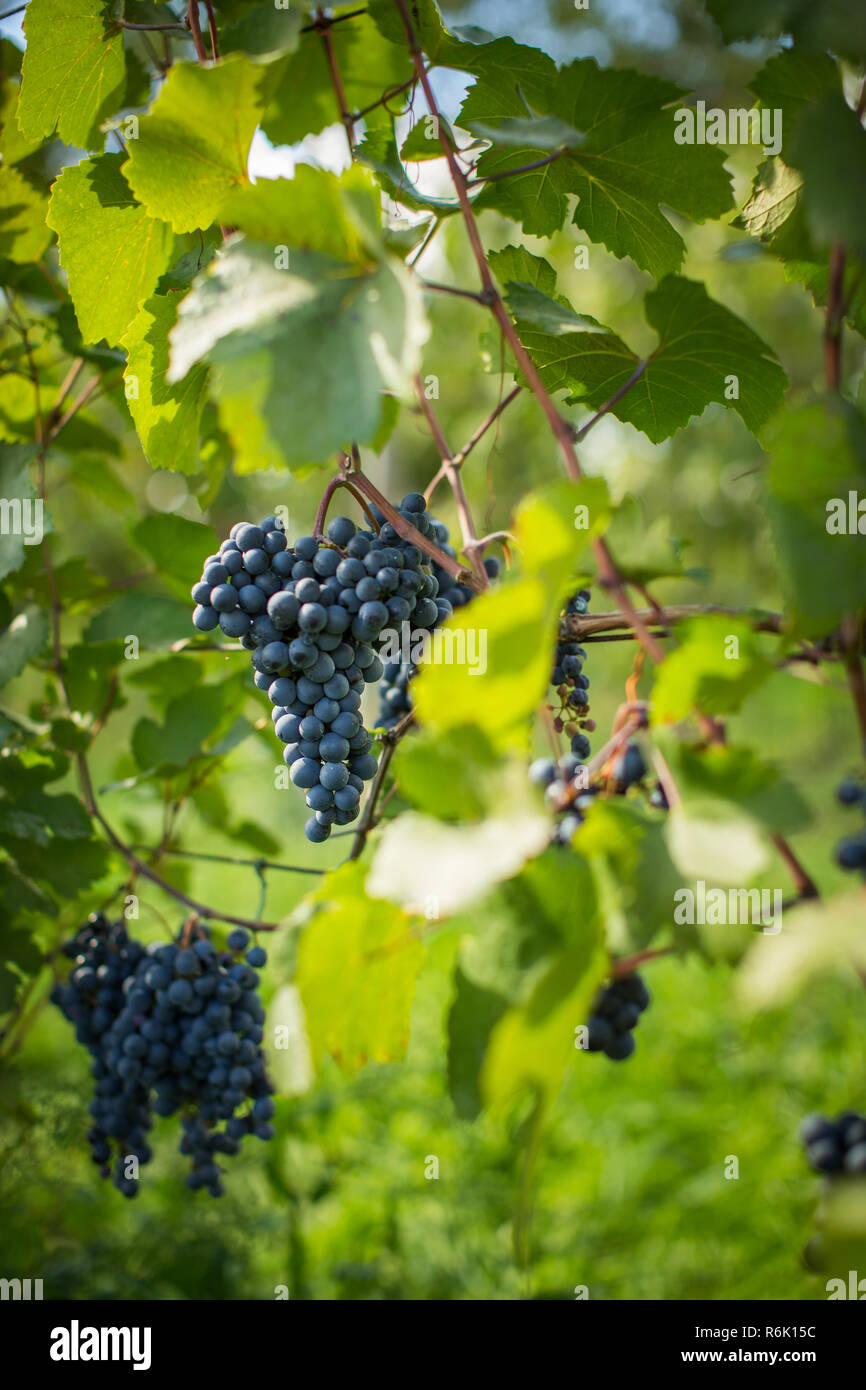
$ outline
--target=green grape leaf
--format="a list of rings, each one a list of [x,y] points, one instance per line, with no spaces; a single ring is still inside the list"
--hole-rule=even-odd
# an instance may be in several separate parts
[[[113,22],[110,5],[100,0],[64,0],[61,8],[55,0],[30,0],[23,22],[27,42],[22,67],[22,83],[17,117],[21,132],[28,140],[51,136],[56,131],[67,144],[84,149],[93,148],[99,139],[98,125],[122,100],[126,79],[122,28]]]
[[[79,643],[67,649],[64,659],[64,682],[71,709],[77,713],[97,715],[103,708],[110,691],[112,679],[123,657],[123,646],[118,642],[95,645]]]
[[[788,382],[771,349],[740,319],[710,297],[701,283],[670,275],[645,297],[646,318],[660,338],[639,378],[611,408],[616,417],[635,426],[656,444],[671,436],[712,403],[730,403],[751,431],[760,430],[780,403]],[[581,403],[597,410],[625,386],[640,366],[640,359],[611,331],[600,331],[550,334],[517,322],[522,339],[549,390],[570,389],[569,404]]]
[[[597,931],[590,922],[580,944],[558,953],[525,1002],[510,1007],[493,1028],[481,1071],[481,1091],[485,1104],[496,1113],[508,1108],[522,1091],[529,1089],[534,1093],[541,1118],[545,1120],[557,1097],[569,1063],[584,1055],[576,1047],[575,1029],[586,1025],[594,995],[605,968],[605,955],[599,947]]]
[[[655,742],[659,743],[685,808],[709,799],[724,801],[768,829],[787,834],[803,829],[811,823],[812,814],[800,791],[772,765],[750,749],[728,745],[697,748],[676,738],[655,735]]]
[[[494,146],[515,147],[527,150],[552,151],[577,148],[584,143],[585,135],[554,115],[541,117],[506,117],[494,126],[481,121],[471,121],[468,127],[473,135],[491,142]]]
[[[364,445],[374,440],[384,419],[383,392],[409,395],[427,330],[420,287],[397,260],[387,256],[364,275],[347,275],[344,265],[316,253],[296,252],[287,269],[277,269],[272,246],[234,242],[200,277],[179,310],[178,323],[171,336],[172,360],[169,381],[179,381],[194,363],[207,360],[212,368],[210,391],[219,406],[220,422],[235,444],[238,471],[275,466],[321,464],[353,439]]]
[[[28,604],[13,618],[11,622],[0,634],[0,687],[5,685],[22,671],[26,664],[41,653],[48,638],[49,626],[45,612],[34,604]]]
[[[210,740],[216,745],[220,737],[229,730],[246,695],[241,678],[231,677],[217,685],[199,685],[172,700],[166,710],[162,726],[147,717],[139,720],[132,732],[131,749],[139,768],[144,770],[182,767],[192,759],[200,757],[208,751],[203,745]]]
[[[297,50],[275,66],[271,100],[262,122],[265,133],[274,144],[294,144],[338,122],[340,118],[325,47],[319,34],[311,32],[301,35]],[[348,109],[352,113],[363,110],[380,100],[385,93],[400,86],[412,76],[412,69],[405,41],[400,49],[384,39],[366,15],[360,14],[332,26],[330,35]],[[382,105],[365,115],[364,120],[368,129],[382,121],[390,122],[390,117]],[[357,5],[336,6],[331,12],[336,18],[357,9]]]
[[[738,709],[747,696],[773,673],[774,666],[762,653],[757,634],[745,619],[707,613],[677,627],[679,643],[657,670],[652,697],[652,721],[661,724],[684,719],[696,705],[707,715],[726,714]]]
[[[630,800],[614,798],[598,801],[590,808],[574,842],[592,866],[608,949],[615,954],[626,954],[646,948],[660,933],[669,932],[672,921],[673,893],[683,880],[673,864],[664,839],[664,825],[657,816]]]
[[[220,49],[222,53],[241,52],[250,57],[268,60],[286,53],[294,52],[298,46],[302,24],[302,8],[257,4],[253,5],[244,13],[229,21],[220,34]]]
[[[761,163],[757,171],[749,198],[735,222],[752,236],[769,241],[797,208],[803,181],[801,174],[786,164],[778,156]]]
[[[866,134],[856,113],[847,106],[842,94],[825,96],[801,115],[791,151],[791,161],[804,175],[803,201],[808,226],[817,243],[826,246],[837,242],[862,260],[866,260],[866,187],[863,179],[851,177],[851,171],[863,168],[866,161]]]
[[[310,900],[316,910],[302,936],[298,951],[297,983],[302,999],[313,1061],[318,1068],[328,1054],[346,1071],[356,1071],[367,1063],[401,1060],[408,1046],[410,1013],[417,977],[424,959],[424,949],[412,928],[411,919],[396,906],[368,895],[365,889],[366,866],[354,861],[330,873]]]
[[[275,261],[280,247],[288,250],[288,269],[291,265],[291,248],[322,252],[361,268],[369,261],[370,250],[380,245],[379,194],[369,173],[354,166],[339,177],[320,169],[299,165],[292,179],[259,180],[256,184],[236,189],[221,208],[221,219],[242,231],[252,240],[273,243]]]
[[[212,527],[171,513],[157,513],[145,517],[132,527],[131,536],[136,546],[151,558],[161,579],[188,601],[190,585],[200,574],[203,562],[208,555],[216,552],[218,545],[216,534]]]
[[[368,131],[356,149],[356,158],[372,170],[384,192],[395,202],[415,211],[431,211],[440,218],[459,212],[459,204],[456,198],[442,198],[422,193],[411,181],[400,159],[394,131],[392,125],[380,125]]]
[[[146,457],[152,468],[169,469],[190,475],[200,471],[199,444],[202,415],[207,401],[208,367],[194,365],[181,382],[170,384],[168,380],[170,354],[169,335],[177,323],[178,293],[153,295],[143,306],[121,339],[129,354],[124,374],[127,402]]]
[[[866,59],[866,14],[847,0],[822,0],[819,5],[810,0],[706,0],[707,9],[718,25],[727,44],[743,39],[790,34],[795,38],[798,49],[814,51],[828,49],[856,61]]]
[[[560,70],[541,96],[537,112],[557,118],[585,136],[583,143],[541,168],[488,184],[478,196],[477,207],[493,207],[521,221],[526,231],[549,236],[563,224],[569,194],[578,198],[572,220],[594,241],[601,242],[619,258],[628,256],[657,278],[679,269],[684,253],[684,241],[661,211],[661,204],[697,222],[720,215],[731,205],[731,191],[722,150],[708,145],[675,143],[674,100],[685,93],[677,85],[630,70],[600,70],[593,59],[581,59]],[[482,80],[468,93],[459,121],[470,126],[479,120],[489,124],[527,116],[525,93]],[[490,150],[480,158],[477,173],[480,178],[533,162],[531,147],[512,151]]]
[[[132,143],[125,172],[133,192],[152,217],[168,222],[178,233],[207,228],[217,217],[224,201],[234,188],[247,182],[247,159],[252,138],[261,116],[264,99],[262,91],[264,69],[239,54],[232,54],[210,68],[191,63],[176,63],[171,69],[150,114],[141,120],[139,138]]]
[[[18,264],[26,264],[39,259],[51,239],[50,231],[44,223],[48,204],[46,197],[20,172],[14,168],[4,167],[0,171],[0,256]]]
[[[121,594],[92,618],[82,636],[87,643],[124,640],[133,635],[144,646],[159,647],[194,635],[195,630],[192,626],[189,600],[185,603],[153,593],[138,592]]]
[[[586,931],[599,932],[593,880],[586,862],[577,854],[564,855],[558,850],[550,850],[528,863],[520,873],[497,888],[465,919],[472,932],[462,938],[455,977],[455,991],[448,1019],[448,1082],[456,1112],[463,1118],[475,1118],[482,1107],[480,1078],[491,1031],[510,1005],[524,1001],[547,968],[552,956],[566,945],[577,945]]]
[[[827,94],[841,92],[840,72],[837,63],[826,53],[806,54],[792,48],[769,59],[749,83],[749,88],[757,97],[762,108],[781,112],[780,127],[782,138],[781,149],[775,152],[789,162],[789,152],[796,137],[799,121],[804,112]]]
[[[35,489],[30,473],[30,466],[37,453],[36,446],[31,444],[17,444],[9,446],[0,446],[0,553],[0,579],[19,569],[25,560],[28,546],[36,540],[38,532],[32,523],[38,521],[38,513],[34,510]],[[19,501],[21,526],[16,525],[15,498]],[[25,536],[24,522],[28,519],[27,507],[29,502],[30,536]],[[44,508],[44,504],[40,502],[38,506]]]
[[[486,802],[484,781],[499,765],[498,758],[481,732],[473,727],[455,727],[443,734],[423,732],[417,737],[400,743],[396,761],[396,779],[401,793],[411,804],[428,813],[444,819],[470,820],[484,813]]]
[[[65,169],[54,185],[48,219],[50,227],[59,235],[61,263],[69,279],[69,288],[84,343],[106,342],[117,344],[171,262],[175,238],[167,223],[153,219],[133,196],[125,175],[124,155],[111,153],[97,156]]]
[[[19,129],[17,117],[20,89],[20,84],[17,80],[7,77],[0,86],[0,139],[4,166],[12,166],[27,158],[42,146],[44,139],[41,135],[26,138]]]
[[[567,482],[528,497],[517,513],[517,537],[523,560],[523,574],[479,595],[470,606],[459,609],[443,628],[442,659],[422,666],[414,685],[415,708],[421,724],[441,732],[459,725],[474,725],[497,747],[525,747],[528,722],[547,689],[557,620],[574,562],[576,529],[582,507],[592,519],[591,526],[581,531],[581,540],[588,534],[600,534],[606,524],[608,509],[606,487],[598,478],[576,485]]]
[[[787,601],[797,628],[813,633],[829,633],[846,614],[863,612],[864,601],[862,537],[866,532],[866,507],[861,500],[866,494],[866,421],[855,407],[832,395],[788,410],[775,424],[767,445],[771,461],[767,479],[767,507]]]

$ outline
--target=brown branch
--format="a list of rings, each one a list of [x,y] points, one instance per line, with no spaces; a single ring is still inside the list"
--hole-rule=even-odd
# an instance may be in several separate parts
[[[232,915],[199,903],[164,879],[146,863],[140,859],[115,831],[104,815],[96,800],[87,760],[84,754],[77,754],[76,763],[84,804],[88,812],[99,824],[112,847],[126,859],[136,875],[146,878],[169,896],[182,903],[198,916],[256,930],[273,931],[278,929],[279,925]]]
[[[489,581],[481,558],[477,550],[477,535],[471,510],[459,470],[454,468],[449,447],[431,403],[426,396],[420,374],[416,374],[415,381],[416,392],[421,408],[437,446],[455,502],[464,545],[468,550],[470,563],[480,585],[484,588],[488,587]]]
[[[846,257],[844,247],[838,242],[831,247],[828,291],[823,342],[824,346],[824,374],[828,389],[838,392],[841,388],[841,344],[845,269]]]
[[[220,54],[219,55],[218,37],[216,23],[213,7],[212,0],[204,0],[208,18],[208,26],[212,57],[213,61],[218,61]]]
[[[605,416],[627,393],[633,387],[643,374],[651,358],[641,360],[638,366],[629,378],[623,385],[592,417],[587,423],[575,433],[575,442],[580,443],[599,420]]]
[[[797,891],[798,899],[815,899],[820,896],[816,885],[795,854],[783,836],[773,833],[772,840],[790,873]]]
[[[349,148],[350,159],[354,159],[354,119],[349,110],[345,95],[340,69],[335,50],[330,24],[320,9],[317,13],[317,19],[324,47],[332,84],[336,97]]]
[[[187,22],[193,41],[198,61],[203,64],[208,63],[208,56],[203,39],[198,12],[198,0],[189,0],[187,12]]]
[[[376,805],[393,755],[400,740],[413,724],[415,717],[414,712],[410,711],[391,729],[383,733],[383,748],[378,767],[365,808],[357,829],[351,851],[348,857],[350,861],[359,858],[365,846],[368,835],[376,823],[375,818]]]
[[[549,155],[527,164],[481,177],[467,180],[467,187],[473,187],[479,185],[511,178],[546,166],[556,161],[567,151],[564,147]]]
[[[496,407],[476,431],[464,447],[452,457],[451,463],[455,469],[459,470],[465,460],[487,431],[498,419],[507,407],[522,392],[522,386],[516,385],[506,397],[500,401]],[[433,493],[439,482],[446,477],[444,462],[425,491],[425,500],[429,503]]]
[[[300,29],[300,33],[321,32],[332,27],[336,24],[358,17],[367,13],[367,6],[336,16],[320,16],[315,21],[304,26]]]
[[[519,369],[543,410],[559,447],[568,476],[577,483],[582,480],[582,474],[575,450],[572,426],[560,413],[523,344],[494,282],[483,246],[464,175],[445,132],[405,0],[395,0],[401,15],[414,66],[431,114],[438,119],[439,138],[449,169],[485,295],[489,297],[490,307],[511,350]],[[591,542],[598,569],[598,583],[615,597],[621,608],[630,613],[641,644],[657,665],[664,660],[663,650],[637,614],[630,602],[624,584],[604,539],[597,538]]]
[[[401,515],[356,465],[349,476],[352,482],[382,513],[398,533],[429,556],[458,581],[478,591],[479,587],[474,575],[450,556]]]

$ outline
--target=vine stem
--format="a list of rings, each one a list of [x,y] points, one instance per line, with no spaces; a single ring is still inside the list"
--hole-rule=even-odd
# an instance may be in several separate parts
[[[80,752],[76,757],[76,764],[84,802],[87,811],[99,824],[112,847],[126,859],[136,875],[147,879],[167,894],[201,917],[255,930],[274,931],[280,925],[232,915],[200,903],[171,884],[136,855],[132,848],[123,841],[102,812],[95,795],[86,756]]]
[[[486,256],[464,176],[445,131],[405,0],[394,0],[401,15],[413,63],[431,115],[437,118],[440,142],[454,186],[485,297],[521,372],[544,412],[561,453],[567,474],[576,483],[583,477],[575,449],[573,427],[559,412],[522,342],[496,286]],[[630,604],[623,579],[604,540],[596,537],[591,544],[598,567],[598,582],[616,598],[621,608],[632,614],[634,627],[644,648],[658,666],[664,659],[663,650]]]
[[[285,864],[260,858],[239,857],[192,851],[161,845],[155,850],[151,847],[140,844],[133,844],[128,847],[134,852],[157,853],[161,857],[165,855],[238,866],[251,867],[255,869],[280,871],[319,876],[324,875],[326,871],[318,868]]]
[[[581,442],[590,431],[627,393],[637,382],[641,377],[652,359],[651,357],[641,361],[638,366],[629,378],[614,394],[591,418],[591,419],[575,433],[575,443]]]
[[[353,861],[359,857],[365,846],[367,838],[375,823],[376,807],[390,763],[399,741],[414,723],[414,712],[410,711],[391,729],[386,731],[383,737],[383,748],[378,767],[365,808],[358,826],[348,860]]]
[[[339,108],[341,119],[345,132],[349,149],[350,160],[354,160],[354,120],[348,108],[341,74],[334,46],[330,23],[321,10],[317,10],[317,28],[321,35],[331,79]]]
[[[499,418],[507,407],[522,392],[522,386],[516,385],[497,405],[487,418],[479,427],[464,447],[452,457],[451,462],[454,469],[459,470],[466,459],[485,434]],[[440,482],[446,478],[446,471],[444,462],[428,486],[424,495],[428,505],[433,493]]]
[[[189,29],[192,37],[198,61],[203,64],[208,63],[208,55],[204,44],[198,12],[198,0],[189,0],[187,12]]]
[[[478,591],[480,587],[473,574],[451,557],[403,517],[364,474],[356,462],[351,472],[348,476],[355,485],[382,513],[400,535],[426,553],[457,580]]]
[[[469,560],[480,586],[484,588],[488,587],[489,580],[477,547],[477,534],[471,510],[459,470],[454,467],[450,450],[430,400],[426,396],[420,374],[415,375],[415,386],[420,406],[438,448],[447,479],[453,495],[458,516],[464,547],[468,549]]]

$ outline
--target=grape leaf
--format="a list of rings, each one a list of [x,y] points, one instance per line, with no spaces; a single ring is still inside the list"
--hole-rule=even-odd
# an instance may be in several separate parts
[[[364,139],[356,148],[356,158],[374,171],[382,188],[393,201],[413,210],[433,211],[439,218],[459,212],[459,204],[455,198],[442,198],[422,193],[411,181],[400,159],[393,127],[389,125],[382,125],[367,131]]]
[[[707,614],[693,619],[678,628],[679,644],[657,670],[652,700],[653,723],[673,722],[684,718],[697,705],[707,714],[726,714],[738,709],[747,695],[771,675],[775,667],[762,655],[757,636],[747,621],[725,615]]]
[[[133,196],[122,167],[126,156],[109,152],[67,168],[54,185],[48,219],[59,238],[61,263],[66,272],[82,338],[88,344],[103,340],[117,344],[171,261],[175,238],[167,223],[153,219]]]
[[[169,469],[192,475],[200,470],[198,449],[202,414],[206,403],[208,367],[194,365],[181,382],[169,385],[169,336],[176,323],[179,294],[153,295],[144,305],[121,340],[129,356],[124,373],[127,402],[146,457],[152,468]]]
[[[328,1053],[347,1071],[355,1071],[370,1061],[384,1062],[402,1059],[408,1045],[410,1013],[416,978],[423,962],[424,948],[411,930],[411,919],[393,904],[367,896],[364,887],[367,866],[351,862],[330,873],[310,900],[317,910],[302,934],[298,952],[297,984],[302,998],[314,1064],[319,1068]]]
[[[220,48],[222,53],[242,52],[249,56],[267,60],[288,52],[294,52],[298,45],[302,23],[302,8],[256,4],[227,24],[220,34]]]
[[[799,48],[811,50],[829,49],[855,61],[866,57],[866,13],[846,0],[822,0],[818,5],[812,0],[706,0],[707,9],[718,25],[726,42],[792,33]]]
[[[526,1002],[511,1007],[494,1026],[481,1071],[481,1091],[485,1104],[496,1112],[510,1105],[519,1093],[528,1088],[534,1092],[542,1120],[546,1118],[559,1092],[569,1062],[586,1055],[575,1048],[575,1029],[587,1022],[593,997],[605,969],[605,956],[599,947],[597,933],[590,918],[583,941],[556,956]]]
[[[27,40],[22,69],[22,83],[18,111],[18,126],[26,139],[39,139],[57,132],[66,143],[84,149],[93,148],[99,139],[98,125],[122,99],[126,79],[122,29],[111,20],[111,6],[99,0],[64,0],[60,7],[56,0],[29,0],[24,20],[24,32]]]
[[[4,166],[11,166],[27,158],[42,146],[44,142],[42,135],[26,138],[19,129],[17,115],[20,92],[20,82],[11,78],[6,78],[0,86],[0,139]]]
[[[539,169],[488,184],[477,199],[478,207],[494,207],[521,220],[527,231],[550,235],[562,225],[568,194],[578,199],[572,220],[594,241],[600,241],[619,258],[628,256],[657,278],[680,267],[685,243],[659,208],[662,204],[698,222],[720,215],[731,205],[731,192],[722,150],[706,145],[676,145],[672,102],[684,92],[677,85],[630,70],[601,70],[593,59],[580,59],[560,71],[544,93],[539,111],[558,118],[585,136],[584,144]],[[488,124],[528,114],[519,92],[506,101],[507,86],[480,82],[471,90],[461,110],[460,124],[481,120]],[[533,161],[531,148],[510,152],[490,151],[481,157],[477,171],[479,178]]]
[[[274,144],[294,144],[338,122],[340,118],[325,47],[319,33],[301,34],[298,50],[276,65],[272,99],[262,121],[263,129]],[[333,25],[330,35],[349,112],[360,111],[376,102],[390,89],[399,87],[411,77],[412,69],[405,41],[400,49],[386,41],[363,14]],[[389,123],[391,118],[382,105],[364,116],[368,130],[383,120]],[[335,17],[357,10],[357,5],[335,6],[332,12]]]
[[[29,603],[15,616],[10,624],[0,635],[0,687],[5,685],[22,671],[27,662],[40,654],[48,638],[48,620],[43,610]]]
[[[132,529],[131,535],[136,545],[152,559],[160,578],[186,599],[189,593],[191,575],[198,576],[206,556],[216,552],[218,542],[213,527],[170,513],[155,513],[140,520]]]
[[[286,247],[322,252],[361,267],[369,260],[369,245],[379,241],[379,196],[371,175],[354,166],[339,177],[321,169],[299,165],[292,179],[259,180],[255,185],[240,188],[231,193],[221,209],[221,219],[242,231],[251,239]]]
[[[0,530],[0,579],[21,567],[26,556],[25,535],[17,534],[14,526],[9,524],[6,513],[15,498],[23,504],[34,499],[35,491],[30,474],[30,465],[37,452],[36,446],[29,443],[0,447],[0,505],[3,524]]]
[[[288,269],[276,269],[273,247],[252,243],[233,243],[201,276],[180,308],[177,326],[171,335],[172,359],[169,381],[179,381],[194,363],[207,360],[212,364],[211,393],[219,404],[220,420],[240,454],[235,466],[241,471],[272,466],[319,464],[353,439],[366,444],[375,437],[384,417],[383,392],[408,393],[427,331],[419,285],[394,258],[386,257],[366,275],[347,275],[343,264],[315,253],[295,252]]]
[[[817,243],[826,246],[837,242],[862,260],[866,260],[866,181],[861,177],[851,177],[851,170],[862,170],[866,164],[866,134],[859,118],[840,95],[826,95],[801,115],[791,151],[791,161],[804,175],[803,201],[808,226]]]
[[[0,171],[0,256],[19,264],[25,264],[39,259],[51,239],[49,230],[45,224],[45,216],[48,205],[46,197],[17,169],[4,167]]]
[[[613,415],[643,431],[655,444],[672,435],[713,402],[730,403],[753,433],[762,427],[780,402],[788,381],[770,348],[741,320],[708,296],[702,283],[670,275],[645,296],[646,317],[661,339],[639,378],[612,408]],[[594,324],[591,332],[551,334],[517,322],[522,339],[549,390],[570,389],[569,404],[580,403],[598,409],[623,388],[640,366],[640,360],[617,335]],[[501,268],[494,254],[490,262],[498,275]]]
[[[841,92],[840,72],[837,64],[827,53],[805,54],[793,49],[789,49],[770,58],[750,81],[748,86],[765,109],[781,111],[782,147],[777,153],[790,162],[788,153],[795,139],[800,118],[805,111],[827,94]]]
[[[797,625],[813,634],[830,631],[847,613],[862,612],[864,603],[862,535],[866,522],[858,517],[857,499],[866,496],[866,421],[853,405],[831,396],[790,409],[775,425],[767,444],[771,461],[767,479],[767,504],[786,597]]]
[[[586,504],[593,519],[593,530],[604,528],[606,512],[606,490],[601,480],[586,480],[579,485],[563,484],[528,498],[517,514],[517,537],[523,561],[521,578],[508,578],[498,589],[485,592],[450,618],[443,631],[443,661],[424,665],[414,683],[415,706],[421,724],[440,731],[471,724],[482,730],[494,747],[525,746],[528,722],[543,696],[549,681],[555,625],[572,568],[575,546],[575,507]]]
[[[264,105],[263,76],[267,71],[241,55],[232,54],[210,68],[187,62],[174,64],[149,115],[141,120],[139,138],[133,143],[125,173],[135,194],[151,216],[169,222],[178,233],[211,226],[230,190],[247,181],[247,161],[250,145]]]

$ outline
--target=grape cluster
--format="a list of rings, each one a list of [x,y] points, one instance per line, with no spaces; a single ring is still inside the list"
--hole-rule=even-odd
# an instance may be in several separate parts
[[[584,764],[592,749],[586,730],[592,731],[596,726],[589,716],[588,677],[582,672],[587,653],[584,648],[570,639],[557,644],[551,678],[558,703],[548,705],[556,734],[564,732],[571,738],[570,752],[558,759],[540,758],[531,763],[529,774],[530,782],[543,789],[548,804],[560,813],[554,833],[554,842],[566,846],[583,820],[583,813],[591,803],[596,793],[587,783]],[[590,590],[582,589],[568,601],[562,616],[582,615],[588,612]]]
[[[854,1112],[847,1111],[837,1116],[835,1120],[830,1120],[819,1114],[808,1116],[801,1125],[800,1136],[812,1167],[819,1172],[829,1174],[866,1174],[866,1118]]]
[[[180,1112],[184,1132],[179,1149],[193,1160],[187,1184],[219,1198],[224,1192],[217,1155],[235,1155],[247,1133],[264,1140],[273,1137],[274,1104],[261,1049],[265,1014],[258,995],[258,968],[266,963],[266,951],[257,945],[249,949],[250,934],[240,928],[229,934],[226,951],[219,951],[201,926],[194,942],[156,943],[146,947],[130,938],[124,924],[95,913],[62,950],[75,962],[66,983],[55,986],[51,998],[75,1028],[76,1038],[91,1052],[95,1095],[89,1109],[94,1122],[88,1132],[91,1154],[103,1177],[111,1176],[112,1149],[115,1145],[114,1185],[128,1198],[138,1194],[138,1179],[128,1172],[130,1158],[140,1166],[153,1158],[147,1138],[155,1113],[166,1117]]]
[[[364,684],[379,681],[385,671],[376,649],[385,632],[410,619],[415,628],[429,630],[452,610],[421,550],[404,540],[376,508],[372,509],[380,531],[358,529],[348,517],[336,517],[328,524],[325,537],[303,536],[290,547],[281,524],[273,515],[257,525],[237,523],[217,554],[206,558],[201,579],[193,588],[193,623],[201,632],[219,629],[251,652],[256,687],[268,691],[277,738],[285,744],[284,757],[293,784],[304,791],[311,814],[305,825],[306,837],[317,844],[327,839],[334,825],[343,826],[357,818],[362,788],[377,772],[372,735],[364,728],[360,710]],[[413,493],[404,498],[398,511],[425,536],[434,532],[423,495]]]
[[[380,706],[375,727],[385,729],[392,728],[413,708],[409,689],[418,669],[414,663],[393,661],[385,664],[383,680],[379,688]],[[431,570],[439,588],[439,594],[444,601],[434,627],[445,621],[453,610],[467,605],[475,595],[475,591],[458,581],[435,561]],[[456,550],[449,542],[449,531],[446,524],[430,516],[430,536],[444,552],[453,558],[457,556]],[[491,556],[483,561],[488,578],[495,579],[499,576],[499,562]]]
[[[635,1049],[634,1029],[640,1016],[649,1005],[650,994],[642,978],[636,971],[616,980],[597,994],[588,1023],[587,1051],[601,1051],[612,1060],[621,1061],[631,1056]]]
[[[866,825],[862,830],[844,838],[836,847],[836,861],[844,870],[866,872]],[[846,778],[837,789],[837,798],[841,805],[859,808],[862,814],[866,817],[866,785],[853,778]]]

